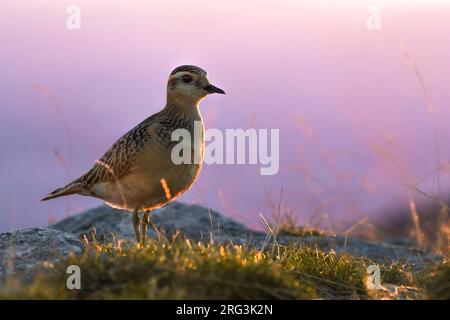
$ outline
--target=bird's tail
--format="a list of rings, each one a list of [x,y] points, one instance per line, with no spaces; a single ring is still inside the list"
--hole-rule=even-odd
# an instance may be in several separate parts
[[[56,198],[64,196],[78,193],[82,191],[83,190],[81,186],[77,183],[72,183],[60,188],[59,188],[48,194],[45,198],[41,199],[41,201],[45,201]]]

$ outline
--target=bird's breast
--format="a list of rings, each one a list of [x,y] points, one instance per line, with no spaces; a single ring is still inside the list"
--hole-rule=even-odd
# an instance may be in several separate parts
[[[114,182],[105,183],[96,187],[96,193],[109,204],[115,207],[131,210],[138,208],[141,210],[155,208],[160,206],[176,198],[189,189],[200,172],[204,156],[204,131],[203,124],[201,121],[185,130],[190,134],[182,139],[188,139],[184,152],[190,154],[190,161],[179,163],[174,157],[174,149],[180,141],[173,141],[172,136],[167,134],[168,133],[153,135],[136,160],[135,166],[131,173]]]

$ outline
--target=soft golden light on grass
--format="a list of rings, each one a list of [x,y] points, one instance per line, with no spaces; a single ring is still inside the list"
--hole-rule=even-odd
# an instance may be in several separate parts
[[[172,198],[171,195],[171,193],[167,183],[165,179],[163,177],[160,181],[163,189],[165,193],[166,199],[169,200]]]
[[[425,240],[425,236],[421,230],[420,225],[419,215],[417,209],[415,201],[412,197],[410,197],[409,202],[409,206],[415,230],[414,229],[414,234],[416,238],[419,245],[424,245]]]
[[[88,245],[82,255],[72,255],[51,267],[51,272],[47,271],[37,276],[30,285],[22,283],[20,278],[10,278],[9,283],[0,289],[0,298],[83,299],[287,299],[364,299],[371,298],[365,287],[366,268],[372,261],[330,251],[325,251],[315,246],[300,246],[293,243],[285,246],[279,246],[279,252],[275,255],[268,250],[263,251],[240,245],[225,244],[219,246],[206,242],[199,242],[193,246],[190,241],[179,236],[161,241],[152,240],[143,248],[134,246],[129,243],[121,243],[119,247],[115,243],[101,244],[95,239]],[[395,262],[385,265],[380,265],[382,272],[382,282],[397,285],[414,285],[413,280],[406,266]],[[68,290],[65,286],[67,265],[77,264],[83,270],[82,283],[83,290]]]
[[[226,254],[225,249],[223,246],[220,246],[220,255],[223,257],[225,257]]]
[[[414,60],[409,53],[406,47],[403,43],[400,43],[401,48],[411,68],[414,72],[419,81],[420,85],[425,101],[427,109],[431,119],[432,125],[432,130],[434,142],[435,152],[436,174],[436,179],[438,196],[441,197],[442,196],[441,173],[441,152],[439,132],[435,110],[433,103],[424,79],[421,73]]]

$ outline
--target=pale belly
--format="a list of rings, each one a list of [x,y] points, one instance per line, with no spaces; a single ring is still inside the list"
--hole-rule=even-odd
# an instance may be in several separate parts
[[[153,149],[153,155],[146,158],[145,153],[140,165],[127,175],[115,182],[100,183],[92,187],[95,196],[102,199],[109,205],[116,208],[132,211],[137,209],[141,211],[154,209],[158,208],[175,199],[180,195],[189,189],[195,180],[201,168],[201,164],[186,164],[174,165],[170,158],[170,154],[162,152],[157,152],[160,156],[156,157]],[[203,143],[200,152],[200,159],[203,160]]]

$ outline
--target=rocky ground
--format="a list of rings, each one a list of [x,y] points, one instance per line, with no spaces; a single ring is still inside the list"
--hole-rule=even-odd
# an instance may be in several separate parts
[[[0,282],[11,275],[22,272],[30,276],[42,265],[54,263],[59,259],[66,257],[70,252],[77,254],[82,252],[84,244],[82,239],[92,240],[93,232],[99,241],[109,241],[113,239],[121,239],[134,241],[134,234],[130,214],[104,205],[82,213],[74,215],[48,227],[27,229],[0,234]],[[274,242],[274,235],[248,229],[242,224],[217,212],[198,205],[190,205],[174,202],[154,212],[151,219],[155,227],[149,229],[149,235],[155,238],[162,236],[170,238],[178,232],[193,240],[213,241],[217,243],[226,243],[231,242],[260,248],[271,246]],[[441,258],[430,252],[419,250],[406,241],[393,243],[381,242],[373,242],[358,238],[338,236],[303,236],[299,237],[281,234],[276,236],[276,243],[281,244],[296,242],[300,245],[307,245],[314,244],[325,250],[333,250],[338,253],[346,252],[356,257],[364,257],[383,264],[397,261],[410,265],[413,270],[419,270],[429,262],[439,261]],[[398,290],[398,288],[385,287],[387,291]]]

